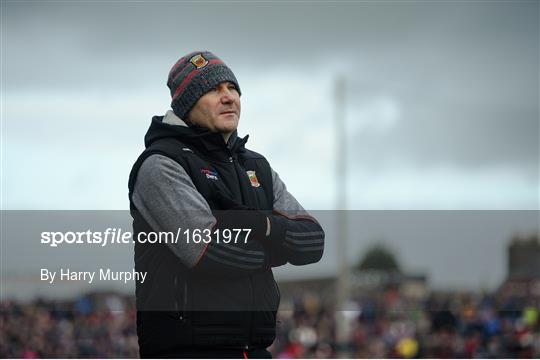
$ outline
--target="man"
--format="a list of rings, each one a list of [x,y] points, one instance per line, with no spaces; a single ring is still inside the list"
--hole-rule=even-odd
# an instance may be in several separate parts
[[[135,242],[135,266],[137,271],[147,271],[147,279],[136,287],[137,313],[137,328],[141,357],[189,357],[234,358],[271,357],[266,349],[275,339],[276,315],[280,296],[270,268],[286,264],[301,265],[318,262],[323,255],[324,233],[318,222],[309,215],[289,192],[263,156],[245,148],[248,137],[238,138],[237,130],[241,109],[239,84],[233,72],[211,52],[193,52],[181,58],[170,71],[167,85],[171,91],[173,111],[169,111],[163,116],[155,116],[145,137],[146,148],[134,165],[129,178],[129,197],[135,237],[152,232],[169,232],[178,236],[178,241],[152,244]]]

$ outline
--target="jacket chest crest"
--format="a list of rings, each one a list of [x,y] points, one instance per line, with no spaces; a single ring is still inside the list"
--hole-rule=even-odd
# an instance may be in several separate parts
[[[255,171],[251,170],[246,171],[247,174],[249,179],[252,186],[257,188],[260,187],[260,184]]]

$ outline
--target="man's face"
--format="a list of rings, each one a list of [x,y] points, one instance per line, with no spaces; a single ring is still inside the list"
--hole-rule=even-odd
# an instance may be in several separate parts
[[[218,132],[227,135],[229,135],[237,129],[239,121],[241,107],[240,100],[240,96],[234,84],[230,82],[222,82],[213,89],[198,99],[198,100],[190,111],[187,116],[188,120],[195,124],[208,129],[214,132]]]

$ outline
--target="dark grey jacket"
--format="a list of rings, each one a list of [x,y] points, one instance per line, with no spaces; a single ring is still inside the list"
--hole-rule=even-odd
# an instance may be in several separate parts
[[[168,112],[165,117],[154,117],[145,140],[147,148],[135,164],[130,177],[130,197],[135,233],[152,231],[178,233],[181,237],[174,243],[148,245],[136,243],[135,262],[137,271],[149,271],[145,284],[137,284],[138,332],[142,356],[160,356],[203,345],[218,348],[265,348],[271,344],[275,336],[275,313],[279,305],[279,290],[273,278],[271,268],[288,263],[300,265],[316,262],[321,258],[324,246],[324,233],[317,221],[310,216],[287,190],[284,184],[262,156],[245,148],[246,139],[232,137],[234,142],[224,143],[221,135],[186,126],[174,113]],[[216,191],[224,194],[238,204],[264,212],[270,223],[269,232],[258,233],[258,238],[241,238],[239,242],[225,244],[213,235],[209,242],[193,242],[193,229],[207,229],[210,233],[225,226],[220,214],[220,205],[213,200]],[[236,227],[234,220],[226,223],[227,228]],[[245,223],[239,219],[238,226],[246,227]]]

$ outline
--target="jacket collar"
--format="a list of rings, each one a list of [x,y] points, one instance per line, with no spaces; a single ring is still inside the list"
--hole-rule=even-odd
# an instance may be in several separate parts
[[[223,151],[229,151],[233,154],[243,148],[249,137],[247,134],[244,138],[239,137],[236,130],[231,135],[227,144],[225,142],[221,134],[209,131],[208,129],[193,125],[189,126],[186,122],[177,116],[173,111],[169,110],[164,116],[154,116],[151,125],[145,137],[145,145],[147,147],[156,140],[167,137],[173,137],[195,146],[202,145],[206,151],[212,152]]]

